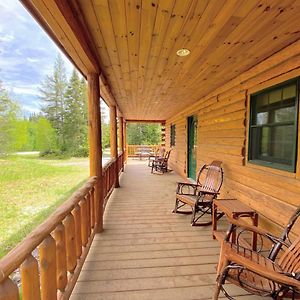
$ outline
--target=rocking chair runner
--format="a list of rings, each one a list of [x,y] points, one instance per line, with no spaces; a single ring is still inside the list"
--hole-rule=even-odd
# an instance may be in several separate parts
[[[203,215],[212,213],[212,205],[213,201],[217,196],[222,185],[223,181],[223,170],[221,167],[222,161],[214,161],[209,165],[204,165],[200,170],[198,174],[196,184],[189,183],[183,182],[179,182],[177,187],[176,196],[175,207],[173,211],[175,213],[184,213],[182,214],[192,213],[191,225],[202,226],[209,225],[213,222],[210,221],[206,222],[197,222]],[[191,207],[192,211],[178,210],[187,205]],[[204,182],[201,184],[201,177],[205,176]],[[200,214],[197,216],[198,212]]]
[[[217,284],[214,297],[213,299],[217,300],[221,290],[228,299],[235,299],[227,294],[223,287],[226,280],[241,287],[247,291],[255,295],[272,297],[272,299],[281,299],[285,296],[295,299],[300,297],[300,236],[292,243],[289,234],[290,231],[300,215],[300,206],[290,219],[289,222],[280,238],[275,237],[259,228],[242,224],[239,221],[231,219],[231,227],[222,243],[218,268]],[[259,251],[254,251],[240,246],[238,238],[236,244],[229,242],[231,233],[238,228],[248,231],[255,232],[261,237],[261,240],[267,239],[273,243],[273,245],[267,257],[263,256]]]
[[[152,161],[151,172],[152,173],[154,173],[154,171],[162,173],[165,173],[169,171],[168,168],[168,162],[172,149],[168,150],[170,151],[166,151],[165,156],[162,158],[159,157]]]

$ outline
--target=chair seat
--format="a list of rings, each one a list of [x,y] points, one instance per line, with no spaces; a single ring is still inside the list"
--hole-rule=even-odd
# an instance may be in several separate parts
[[[229,271],[226,280],[234,284],[241,286],[246,290],[252,293],[263,296],[272,294],[275,290],[276,291],[280,289],[279,285],[273,281],[259,275],[245,268],[238,268],[236,264],[235,267],[229,268]],[[230,247],[229,251],[233,251],[237,255],[250,260],[260,265],[269,270],[278,272],[282,272],[282,269],[275,263],[269,259],[258,253],[249,249],[231,243],[227,243],[226,247]],[[231,266],[235,264],[230,264]]]
[[[188,195],[176,194],[176,198],[180,201],[186,204],[192,206],[190,207],[194,207],[196,203],[198,196],[196,195]],[[210,195],[205,195],[204,195],[202,200],[201,198],[202,206],[204,202],[210,203],[212,200],[212,196]]]

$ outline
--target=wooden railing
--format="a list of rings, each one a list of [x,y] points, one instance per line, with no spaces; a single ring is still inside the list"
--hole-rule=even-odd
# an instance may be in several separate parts
[[[139,152],[144,149],[146,153],[147,152],[152,153],[154,154],[159,148],[159,145],[127,145],[127,156],[130,157],[137,157],[139,156]]]
[[[103,179],[104,207],[105,209],[108,199],[112,192],[115,186],[117,172],[116,171],[116,167],[118,170],[118,174],[120,173],[123,168],[123,166],[124,154],[122,153],[120,154],[119,154],[117,159],[113,159],[106,163],[104,167],[103,168]]]
[[[34,230],[19,244],[4,257],[0,261],[0,300],[13,300],[22,298],[22,300],[39,300],[68,299],[74,287],[96,232],[96,205],[94,195],[94,189],[97,179],[96,177],[91,177],[85,185],[76,192],[45,221]],[[105,205],[114,187],[116,179],[116,167],[119,172],[122,168],[123,154],[120,154],[117,160],[110,161],[103,169],[103,189],[105,201]],[[19,285],[9,277],[17,270],[20,274],[21,281]]]

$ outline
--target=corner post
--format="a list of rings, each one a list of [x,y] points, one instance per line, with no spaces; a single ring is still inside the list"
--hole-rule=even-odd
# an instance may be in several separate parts
[[[117,164],[118,158],[118,154],[117,135],[117,115],[116,106],[111,106],[109,107],[110,111],[110,146],[111,158],[116,160],[115,167],[115,188],[117,188],[120,186],[119,183],[119,177]]]
[[[124,161],[127,162],[128,156],[128,152],[127,137],[127,128],[126,121],[124,121],[123,126],[124,126],[123,130],[124,138],[123,142],[124,140]]]
[[[119,117],[119,140],[120,148],[122,152],[122,171],[124,171],[124,157],[125,153],[124,148],[124,121],[123,117]]]
[[[90,176],[97,176],[97,181],[95,187],[95,191],[94,195],[95,199],[95,217],[96,223],[95,228],[97,233],[103,231],[103,187],[102,164],[102,150],[101,127],[101,121],[100,98],[99,74],[95,73],[91,73],[87,75],[88,87],[88,123],[89,149],[90,171]]]

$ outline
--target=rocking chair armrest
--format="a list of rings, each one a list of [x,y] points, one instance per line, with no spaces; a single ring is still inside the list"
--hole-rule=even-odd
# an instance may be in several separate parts
[[[246,258],[237,254],[228,247],[225,248],[227,249],[223,252],[226,259],[235,263],[242,267],[246,268],[254,273],[281,284],[294,287],[299,290],[300,290],[300,281],[297,280],[282,273],[274,271],[275,270],[268,269],[263,265],[258,264],[252,261],[248,258]]]
[[[237,227],[241,228],[245,230],[250,231],[254,233],[256,233],[272,241],[277,243],[279,242],[283,244],[288,246],[286,243],[279,238],[273,235],[261,228],[248,224],[245,223],[227,216],[228,221],[231,223],[231,224],[226,234],[225,240],[227,240],[228,241],[231,234],[233,230]]]
[[[187,194],[196,195],[197,191],[197,189],[200,185],[192,183],[184,182],[178,182],[177,184],[177,188],[176,193],[179,194]],[[190,188],[192,189],[192,193],[190,192],[186,193],[183,191],[183,187],[184,188],[187,187],[189,191],[189,187]]]
[[[196,188],[200,187],[202,185],[186,182],[177,182],[178,186],[190,186]]]

